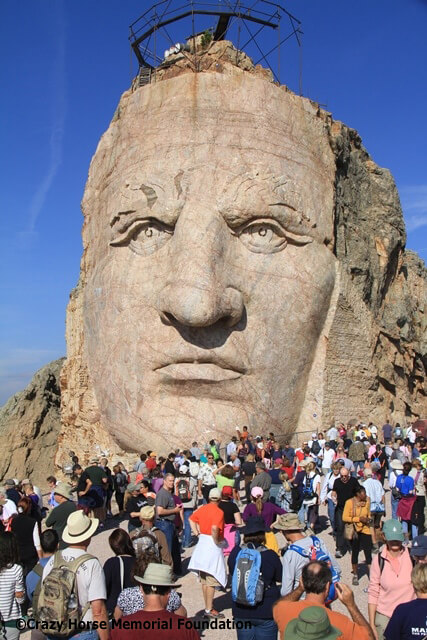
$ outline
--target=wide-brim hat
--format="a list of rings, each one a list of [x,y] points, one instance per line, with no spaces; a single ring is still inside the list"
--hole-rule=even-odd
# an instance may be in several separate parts
[[[334,640],[342,635],[342,631],[331,625],[328,614],[324,608],[319,606],[310,606],[303,609],[300,613],[298,617],[288,622],[284,633],[283,640]]]
[[[71,489],[71,487],[65,483],[59,482],[54,488],[53,493],[61,496],[67,499],[68,500],[73,500],[73,495]]]
[[[245,535],[252,535],[258,533],[264,533],[269,531],[264,520],[261,516],[251,516],[247,522],[245,527],[239,528],[239,532]]]
[[[391,460],[390,465],[393,470],[403,470],[403,465],[401,461],[397,459],[393,459],[395,460]]]
[[[271,525],[273,529],[276,529],[284,531],[304,531],[304,526],[299,519],[297,514],[289,513],[277,516],[276,521]]]
[[[143,584],[151,586],[172,587],[176,588],[182,586],[173,582],[173,575],[172,570],[169,565],[153,563],[149,563],[142,578],[141,576],[134,575],[134,579],[141,584]]]
[[[96,518],[90,518],[84,514],[83,510],[77,510],[69,515],[66,526],[62,535],[62,540],[68,544],[77,544],[86,541],[94,534],[98,527],[100,521]]]

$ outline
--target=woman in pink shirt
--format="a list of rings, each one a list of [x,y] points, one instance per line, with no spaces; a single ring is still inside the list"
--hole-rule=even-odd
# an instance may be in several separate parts
[[[413,567],[409,552],[403,545],[404,537],[402,526],[398,520],[390,519],[383,524],[383,532],[386,542],[381,553],[375,556],[371,566],[370,579],[368,591],[368,599],[369,621],[377,640],[383,640],[385,628],[397,605],[415,599],[415,594],[411,579],[411,572]]]

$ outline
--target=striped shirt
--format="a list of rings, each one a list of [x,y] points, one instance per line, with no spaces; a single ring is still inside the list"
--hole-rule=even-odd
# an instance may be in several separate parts
[[[0,573],[0,612],[4,621],[14,620],[21,617],[21,609],[20,605],[25,601],[25,590],[22,566],[15,564],[10,567],[3,569]],[[15,596],[15,592],[23,592],[23,595],[20,599]]]

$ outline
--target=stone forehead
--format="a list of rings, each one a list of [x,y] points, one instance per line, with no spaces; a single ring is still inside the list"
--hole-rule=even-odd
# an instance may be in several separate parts
[[[94,210],[93,199],[104,196],[103,211],[109,208],[112,198],[124,203],[133,197],[132,190],[138,190],[141,184],[148,184],[168,197],[177,197],[177,190],[183,192],[186,198],[210,201],[213,197],[227,203],[227,198],[240,202],[248,197],[276,198],[285,193],[292,206],[305,209],[309,216],[319,222],[326,237],[332,232],[335,164],[324,123],[307,100],[297,97],[266,81],[246,74],[237,78],[214,73],[184,75],[146,87],[122,98],[116,118],[102,138],[92,162],[83,203],[85,215]]]

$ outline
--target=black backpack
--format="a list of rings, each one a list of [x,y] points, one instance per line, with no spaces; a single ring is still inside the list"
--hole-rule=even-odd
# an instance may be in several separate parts
[[[314,440],[312,444],[311,451],[313,454],[317,456],[319,453],[321,449],[321,448],[320,444],[318,440]]]

